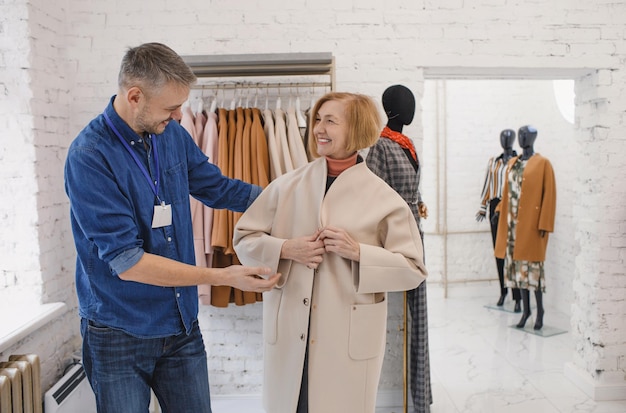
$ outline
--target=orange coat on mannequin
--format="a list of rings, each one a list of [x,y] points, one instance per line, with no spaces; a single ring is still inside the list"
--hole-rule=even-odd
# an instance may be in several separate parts
[[[541,261],[545,260],[548,238],[544,233],[553,232],[554,228],[556,205],[556,186],[553,168],[548,159],[537,153],[528,159],[523,174],[522,194],[519,203],[517,226],[513,258],[514,260]],[[495,256],[499,258],[505,258],[508,230],[508,225],[506,217],[509,208],[508,191],[508,181],[505,180],[502,200],[498,207],[501,213],[498,227],[495,251]],[[508,164],[507,171],[517,160],[519,156],[511,159]]]

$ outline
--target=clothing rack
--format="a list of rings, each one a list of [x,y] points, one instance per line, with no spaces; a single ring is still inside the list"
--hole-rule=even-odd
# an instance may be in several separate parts
[[[225,82],[204,84],[202,83],[192,86],[192,89],[222,90],[237,89],[280,89],[303,88],[318,88],[331,87],[331,84],[327,82],[288,82],[290,83],[282,82],[257,82],[238,81],[234,82]]]
[[[223,170],[229,170],[232,178],[245,179],[242,163],[248,158],[247,162],[253,162],[252,157],[268,156],[267,161],[259,162],[269,166],[266,177],[262,172],[246,179],[251,183],[263,186],[267,185],[267,180],[307,163],[308,159],[304,142],[297,139],[297,134],[307,127],[306,108],[300,108],[300,102],[304,96],[311,98],[311,108],[315,98],[334,86],[334,59],[330,53],[296,53],[291,54],[194,55],[182,57],[198,79],[183,107],[181,122],[198,145]],[[194,239],[202,242],[203,250],[197,248],[196,262],[206,265],[209,259],[221,266],[230,265],[235,255],[232,249],[232,232],[225,235],[224,231],[239,218],[234,213],[226,210],[206,211],[197,203],[191,207],[200,207],[194,228]],[[224,287],[205,289],[199,286],[200,301],[204,304],[227,306],[234,301],[238,306],[259,301],[260,297],[253,293]],[[244,122],[239,110],[257,117],[256,126],[273,125],[271,136],[274,146],[268,142],[260,143],[258,137],[267,132],[257,127],[253,136],[252,125],[242,130],[239,138],[221,149],[217,140],[220,130],[217,123],[228,125],[229,132]],[[219,114],[225,113],[217,108],[227,110],[229,114],[237,113],[236,119],[219,119]],[[210,228],[204,227],[204,216],[210,216]],[[257,144],[236,146],[237,142],[252,142],[253,138]],[[288,102],[285,109],[281,109],[281,101],[285,97]],[[216,227],[212,227],[215,221],[222,222]],[[264,146],[265,155],[258,154]],[[204,128],[210,120],[212,127]],[[252,107],[258,110],[245,112]],[[322,93],[315,88],[325,88]]]
[[[291,82],[248,82],[256,88],[283,87],[330,87],[330,90],[335,90],[335,59],[331,53],[264,53],[213,55],[194,55],[182,56],[183,59],[199,79],[208,78],[242,78],[259,77],[263,78],[272,77],[290,78],[299,77],[301,81]],[[236,88],[249,83],[247,82],[222,83],[218,82],[208,83],[200,83],[197,88],[215,89]],[[322,76],[328,79],[322,83],[309,80],[311,76]],[[305,80],[301,78],[309,76]]]

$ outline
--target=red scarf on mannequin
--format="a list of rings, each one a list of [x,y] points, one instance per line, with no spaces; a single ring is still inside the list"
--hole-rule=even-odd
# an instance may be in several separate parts
[[[391,130],[388,126],[385,126],[381,133],[381,137],[384,137],[392,140],[397,143],[403,148],[409,150],[413,159],[417,162],[417,157],[414,145],[410,138],[399,132]]]

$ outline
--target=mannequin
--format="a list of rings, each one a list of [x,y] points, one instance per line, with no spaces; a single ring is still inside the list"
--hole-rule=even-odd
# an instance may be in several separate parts
[[[522,289],[521,293],[523,309],[522,316],[516,327],[523,328],[531,314],[530,303],[530,290],[534,290],[537,310],[534,329],[539,331],[543,326],[544,308],[542,299],[545,287],[544,263],[548,240],[548,233],[553,232],[556,208],[556,186],[553,169],[549,160],[534,151],[534,145],[537,135],[537,129],[527,124],[518,130],[518,141],[523,153],[509,161],[507,168],[507,177],[504,184],[502,201],[499,207],[503,218],[499,221],[495,252],[496,256],[504,259],[504,266],[508,285]]]
[[[481,203],[480,208],[476,215],[476,220],[480,222],[485,219],[487,208],[489,205],[489,218],[491,229],[493,247],[495,248],[496,237],[499,218],[499,214],[495,212],[497,207],[501,200],[503,186],[507,163],[512,157],[518,155],[512,147],[516,135],[514,130],[510,129],[501,130],[500,137],[500,142],[503,152],[499,156],[490,158],[488,162],[487,170],[481,196]],[[508,290],[504,278],[504,260],[496,257],[496,265],[498,273],[500,285],[500,296],[497,302],[497,306],[503,306]],[[512,288],[512,294],[515,302],[514,311],[521,312],[521,297],[520,290],[516,288]]]
[[[382,96],[382,104],[388,119],[386,126],[381,133],[381,138],[369,149],[366,159],[367,166],[398,192],[409,205],[418,225],[422,242],[424,233],[421,227],[421,219],[427,218],[428,212],[419,192],[420,170],[420,162],[411,139],[402,134],[403,127],[410,124],[414,118],[416,103],[413,93],[404,85],[393,85],[386,89]],[[428,337],[426,283],[422,283],[416,289],[406,292],[406,298],[411,316],[410,335],[410,369],[409,374],[412,399],[415,413],[429,413],[432,399],[430,376]]]

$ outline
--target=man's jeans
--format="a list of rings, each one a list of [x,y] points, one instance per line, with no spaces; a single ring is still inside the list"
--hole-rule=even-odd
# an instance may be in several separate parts
[[[157,397],[163,413],[211,413],[208,377],[207,358],[201,333],[197,321],[190,335],[182,334],[166,338],[144,339],[133,337],[121,331],[98,325],[82,318],[81,323],[81,333],[83,337],[83,365],[96,397],[98,413],[148,413],[151,387]]]

